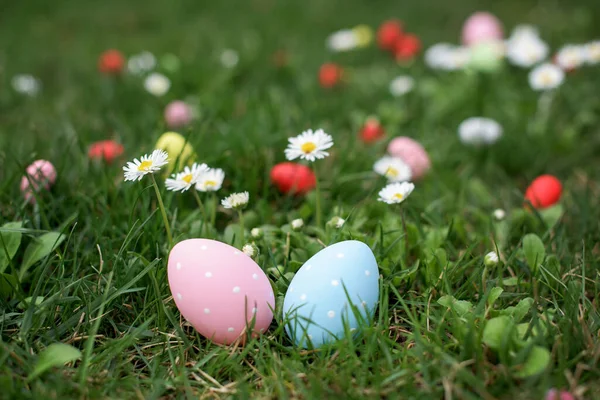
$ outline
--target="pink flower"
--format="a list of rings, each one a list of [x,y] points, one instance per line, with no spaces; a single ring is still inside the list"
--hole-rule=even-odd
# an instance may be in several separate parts
[[[503,34],[503,29],[500,21],[493,15],[487,12],[476,12],[469,17],[464,23],[462,33],[462,41],[464,45],[468,46],[487,41],[495,41],[502,40]]]
[[[182,101],[172,101],[174,102],[169,103],[165,109],[164,116],[166,122],[169,128],[178,128],[186,125],[190,123],[193,117],[192,111],[189,105]]]
[[[559,391],[556,389],[552,388],[546,393],[545,400],[575,400],[575,397],[569,392],[565,390],[561,390]]]
[[[21,178],[20,189],[26,201],[34,205],[35,201],[34,192],[38,192],[42,189],[49,190],[56,180],[57,174],[55,168],[49,161],[43,160],[37,160],[27,167],[26,171],[26,175]]]

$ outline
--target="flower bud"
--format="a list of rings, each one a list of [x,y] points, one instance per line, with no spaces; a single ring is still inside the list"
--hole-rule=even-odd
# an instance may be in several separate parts
[[[251,233],[251,236],[255,239],[261,239],[264,235],[262,229],[258,228],[253,228],[250,233]]]
[[[494,251],[487,253],[484,258],[484,262],[485,266],[489,267],[496,266],[498,263],[499,259],[498,254]]]
[[[291,222],[291,226],[294,231],[297,231],[301,230],[304,225],[304,224],[303,220],[299,218],[300,219],[296,219]]]
[[[249,243],[245,245],[244,245],[242,249],[242,252],[248,256],[252,258],[256,258],[259,254],[259,248],[253,243]]]

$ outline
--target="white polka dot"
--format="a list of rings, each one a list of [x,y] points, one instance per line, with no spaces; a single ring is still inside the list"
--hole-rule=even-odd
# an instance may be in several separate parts
[[[303,294],[300,296],[300,300],[306,300],[307,296],[306,294]]]
[[[253,273],[252,278],[256,280],[257,278],[258,280],[258,275],[256,274],[254,274]]]
[[[366,276],[370,276],[371,272],[368,270],[366,270],[365,273]]]
[[[257,308],[255,307],[253,308],[252,309],[252,313],[255,314],[256,314],[257,310]]]
[[[331,310],[327,313],[327,314],[329,318],[334,318],[335,316],[335,312]]]
[[[207,246],[206,245],[202,245],[201,248],[201,250],[207,250]]]
[[[182,295],[179,293],[177,293],[177,297],[180,301],[182,299]]]
[[[209,308],[205,308],[204,311],[205,314],[210,314],[210,309]]]
[[[228,332],[234,332],[234,328],[233,327],[229,327],[228,330]]]
[[[312,265],[307,265],[306,268],[306,270],[310,270],[312,267]]]
[[[342,253],[338,253],[337,256],[339,258],[344,258],[344,254]]]
[[[233,254],[235,255],[239,255],[240,253],[240,252],[236,250],[236,252],[235,250]]]
[[[240,291],[240,287],[237,286],[233,288],[233,293],[239,293]]]
[[[176,269],[179,270],[180,270],[182,266],[181,263],[178,262],[176,265]]]
[[[339,285],[339,281],[337,280],[332,280],[331,283],[332,286],[337,286]]]
[[[210,278],[212,277],[212,273],[210,272],[206,272],[205,275],[206,278]]]

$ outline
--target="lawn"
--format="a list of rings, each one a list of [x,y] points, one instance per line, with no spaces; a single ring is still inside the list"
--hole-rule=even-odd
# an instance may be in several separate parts
[[[560,88],[542,93],[531,89],[528,77],[531,68],[519,68],[505,61],[492,72],[432,69],[424,61],[424,51],[438,42],[460,43],[462,22],[476,10],[489,10],[503,22],[506,37],[518,24],[533,24],[554,52],[566,44],[600,40],[600,3],[594,0],[563,1],[453,1],[407,2],[345,0],[199,2],[37,0],[5,3],[0,18],[0,316],[0,399],[306,398],[543,399],[551,388],[567,391],[579,399],[600,399],[599,227],[600,165],[600,64],[583,66],[567,72]],[[198,162],[224,170],[225,179],[219,192],[168,192],[164,170],[154,175],[175,243],[204,236],[241,248],[253,241],[256,261],[272,285],[276,304],[273,321],[263,335],[223,346],[202,337],[180,314],[166,276],[170,245],[160,204],[150,175],[136,182],[124,181],[123,165],[152,151],[161,134],[174,130],[165,124],[164,108],[178,98],[196,106],[196,119],[179,131],[193,148]],[[379,268],[379,305],[353,336],[348,330],[337,340],[315,349],[298,347],[285,332],[284,297],[295,274],[317,251],[344,240],[357,240],[370,246]],[[400,205],[378,201],[378,193],[388,182],[372,170],[392,138],[405,135],[420,142],[430,156],[431,168]],[[318,171],[319,188],[304,195],[283,194],[270,180],[271,167],[286,160],[287,139],[309,129],[322,129],[334,138],[329,157],[312,162],[293,160]],[[376,31],[384,19],[400,18],[406,31],[418,36],[424,48],[410,62],[398,62],[374,42],[363,48],[337,53],[326,48],[326,38],[335,31],[364,24]],[[128,57],[148,50],[160,60],[155,69],[168,77],[172,85],[162,97],[144,90],[144,76],[129,73],[113,76],[98,72],[98,58],[106,49],[117,49]],[[502,135],[493,145],[473,146],[460,141],[457,128],[466,118],[489,117],[502,125]],[[50,160],[57,172],[53,187],[35,193],[35,205],[25,199],[19,187],[27,166],[37,159]],[[563,187],[559,203],[534,209],[523,200],[529,184],[543,173],[555,176]],[[112,163],[87,157],[92,143],[109,138],[123,144],[124,154]],[[326,62],[343,67],[343,81],[328,89],[319,85],[319,68]],[[369,116],[376,116],[385,131],[384,139],[366,144],[358,136]],[[32,74],[41,84],[36,96],[16,92],[11,82],[17,74]],[[216,202],[231,193],[248,191],[250,202],[240,215]],[[402,96],[392,96],[388,83],[401,74],[414,78],[414,89]],[[492,251],[500,257],[497,263],[485,256]]]

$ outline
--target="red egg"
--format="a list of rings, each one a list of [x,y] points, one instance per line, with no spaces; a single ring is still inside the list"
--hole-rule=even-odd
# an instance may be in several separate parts
[[[365,143],[369,144],[377,141],[385,137],[385,132],[378,119],[374,117],[370,117],[366,121],[359,134],[359,138]]]
[[[342,77],[343,71],[341,67],[336,64],[332,63],[327,63],[322,65],[319,71],[319,81],[322,87],[327,88],[331,88],[337,85],[340,81]]]
[[[402,28],[400,21],[396,20],[389,20],[383,22],[380,26],[377,32],[377,39],[379,47],[384,50],[388,50],[393,51],[395,47],[396,43],[403,35]]]
[[[284,162],[276,165],[272,168],[270,176],[273,183],[281,192],[288,194],[305,194],[314,188],[316,184],[316,179],[312,170],[308,167],[304,165],[290,162]]]
[[[400,38],[395,44],[394,51],[395,58],[400,61],[409,60],[413,58],[418,54],[421,49],[421,41],[416,35],[412,34],[406,34]]]
[[[90,147],[88,153],[88,157],[93,160],[96,159],[100,160],[104,160],[110,164],[117,158],[123,154],[124,149],[122,145],[113,140],[103,140],[105,141],[94,142]]]
[[[536,208],[547,208],[557,203],[560,199],[562,191],[562,186],[559,180],[555,177],[551,175],[541,175],[533,181],[527,189],[525,195],[525,199],[531,203]]]
[[[101,54],[98,63],[98,67],[100,71],[105,74],[112,75],[116,75],[121,73],[125,64],[125,60],[122,54],[117,50],[111,49],[106,51]]]

